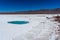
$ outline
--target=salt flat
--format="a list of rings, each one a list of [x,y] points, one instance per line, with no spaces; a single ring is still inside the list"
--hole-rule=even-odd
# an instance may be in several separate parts
[[[56,23],[52,21],[51,21],[45,17],[50,17],[58,15],[56,14],[29,14],[31,15],[25,14],[26,15],[21,14],[19,15],[0,15],[0,33],[1,37],[0,35],[0,40],[49,40],[50,33],[51,35],[54,30],[54,27],[58,25],[53,23]],[[9,24],[8,21],[29,21],[29,23],[27,24],[17,25],[19,24]],[[60,14],[59,13],[59,15],[60,15]]]

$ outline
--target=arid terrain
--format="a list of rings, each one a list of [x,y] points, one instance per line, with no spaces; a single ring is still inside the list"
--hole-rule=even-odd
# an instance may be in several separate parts
[[[0,32],[2,33],[0,34],[1,36],[0,36],[0,40],[60,40],[60,12],[59,11],[60,11],[60,8],[57,9],[51,9],[52,10],[44,9],[45,10],[25,11],[24,12],[22,11],[22,12],[14,12],[12,13],[12,12],[9,12],[8,13],[6,12],[6,13],[0,13],[0,14],[2,14],[2,15],[0,15]],[[9,24],[9,23],[6,23],[10,21],[22,21],[23,20],[23,21],[29,21],[29,23],[28,24],[24,24],[25,25]],[[3,14],[6,14],[6,15],[3,15]],[[17,14],[16,16],[15,14]],[[58,36],[56,36],[57,34]],[[8,14],[8,15],[7,15]],[[11,15],[10,14],[11,14]],[[13,15],[12,15],[13,14]]]
[[[26,11],[22,11],[12,12],[1,12],[0,14],[60,14],[60,8],[55,8],[57,9],[47,9],[35,10]]]

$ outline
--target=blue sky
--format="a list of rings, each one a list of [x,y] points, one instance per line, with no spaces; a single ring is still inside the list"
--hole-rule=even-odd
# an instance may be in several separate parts
[[[0,12],[13,12],[20,11],[33,10],[46,9],[47,9],[60,8],[60,0],[0,0]]]

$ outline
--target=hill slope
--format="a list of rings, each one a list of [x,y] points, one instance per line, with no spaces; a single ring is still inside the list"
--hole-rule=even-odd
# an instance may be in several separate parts
[[[27,11],[17,12],[7,12],[3,13],[5,12],[1,13],[0,14],[60,14],[60,8],[55,8],[57,9],[48,9],[36,10]]]

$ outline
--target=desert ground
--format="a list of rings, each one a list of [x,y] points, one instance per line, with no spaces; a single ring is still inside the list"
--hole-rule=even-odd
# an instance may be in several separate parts
[[[5,14],[7,15],[5,15],[1,14],[0,17],[0,40],[55,40],[55,29],[58,25],[60,23],[58,23],[52,20],[55,20],[51,17],[55,16],[60,15],[60,14],[22,14],[18,15],[20,14],[10,15]],[[29,23],[27,24],[21,24],[23,25],[17,24],[9,24],[8,21],[29,21]]]

